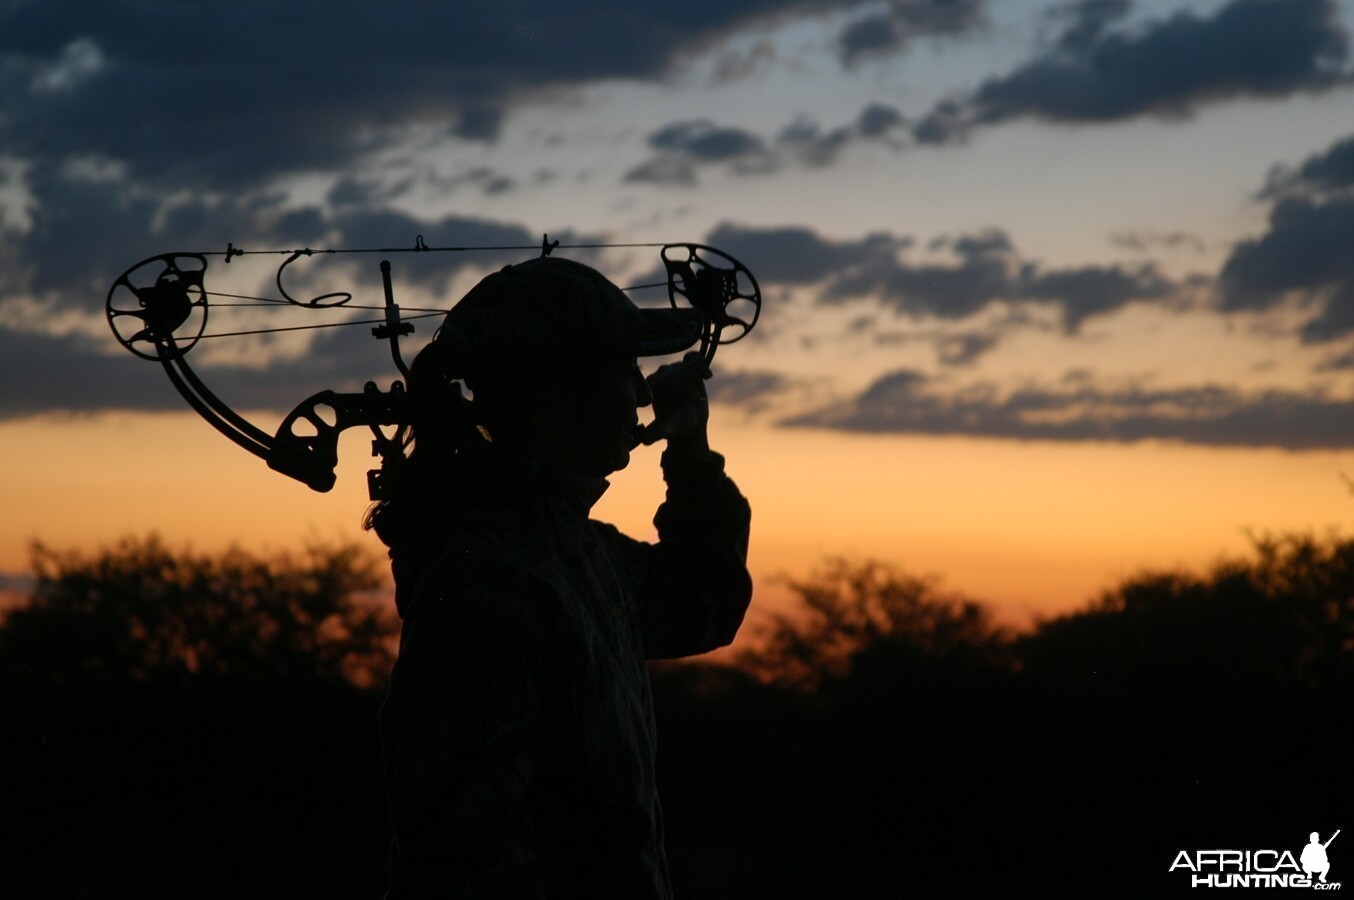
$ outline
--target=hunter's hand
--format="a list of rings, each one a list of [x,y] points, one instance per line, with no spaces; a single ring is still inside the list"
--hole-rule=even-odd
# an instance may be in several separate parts
[[[688,353],[682,361],[664,365],[648,376],[647,381],[652,398],[654,417],[653,422],[643,428],[639,436],[642,443],[648,445],[666,439],[670,451],[682,454],[703,455],[709,452],[707,433],[709,409],[704,380],[712,376],[708,365],[698,353]]]

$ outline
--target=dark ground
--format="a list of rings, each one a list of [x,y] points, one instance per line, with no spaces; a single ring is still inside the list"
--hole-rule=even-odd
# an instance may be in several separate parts
[[[1287,849],[1297,858],[1309,832],[1352,828],[1354,546],[1295,541],[1258,548],[1256,559],[1202,576],[1141,576],[1109,592],[1097,607],[1020,637],[1002,635],[961,604],[886,572],[841,566],[802,588],[835,591],[837,600],[775,637],[747,671],[670,664],[653,672],[661,735],[661,774],[674,881],[685,898],[1150,897],[1191,893],[1188,872],[1167,872],[1180,849]],[[112,665],[81,668],[85,655],[39,652],[43,644],[91,627],[87,606],[60,602],[59,581],[39,583],[40,605],[0,628],[0,762],[6,775],[0,818],[0,897],[380,897],[386,879],[386,828],[376,716],[382,692],[335,677],[304,677],[259,667],[206,674],[151,667],[134,677]],[[1331,880],[1354,879],[1354,830],[1331,844]]]

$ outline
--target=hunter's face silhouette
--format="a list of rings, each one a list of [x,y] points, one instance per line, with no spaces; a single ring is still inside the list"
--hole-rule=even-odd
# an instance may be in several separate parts
[[[559,381],[558,416],[552,416],[554,433],[548,436],[557,456],[554,462],[570,472],[587,477],[603,477],[624,468],[629,462],[630,452],[637,442],[638,420],[637,410],[651,403],[649,388],[634,357],[612,356],[588,361],[569,378]]]

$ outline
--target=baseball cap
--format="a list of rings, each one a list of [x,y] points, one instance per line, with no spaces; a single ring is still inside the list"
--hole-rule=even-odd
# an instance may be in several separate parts
[[[595,269],[575,261],[550,255],[506,267],[483,278],[448,312],[438,336],[450,332],[479,353],[494,353],[512,348],[514,355],[567,348],[608,352],[635,357],[666,355],[687,349],[698,341],[704,320],[700,311],[690,308],[640,308],[622,291]]]

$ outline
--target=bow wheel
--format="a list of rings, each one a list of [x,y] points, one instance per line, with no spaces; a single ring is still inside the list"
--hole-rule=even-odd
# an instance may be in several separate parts
[[[718,346],[737,342],[752,330],[760,314],[761,296],[759,286],[749,270],[735,259],[716,249],[699,244],[671,244],[662,248],[662,257],[667,271],[670,303],[676,308],[679,297],[701,312],[705,320],[705,329],[702,339],[701,353],[709,360]]]
[[[106,303],[107,317],[116,338],[122,346],[138,356],[150,360],[171,360],[180,357],[193,347],[204,332],[207,319],[207,302],[203,279],[207,263],[204,256],[196,254],[171,253],[148,258],[129,269],[115,281],[109,292]]]

